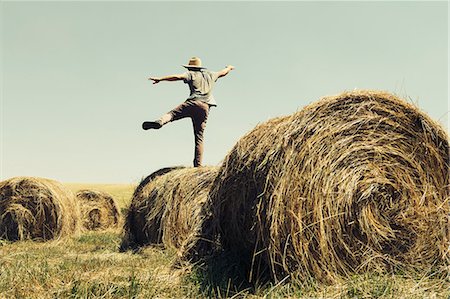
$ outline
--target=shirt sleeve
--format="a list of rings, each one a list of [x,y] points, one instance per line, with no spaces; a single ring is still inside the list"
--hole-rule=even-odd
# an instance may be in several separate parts
[[[218,80],[219,76],[219,72],[211,72],[211,75],[212,79],[214,82]]]
[[[192,76],[190,72],[188,71],[189,72],[185,72],[183,75],[183,79],[184,83],[188,83],[188,82],[192,81]]]

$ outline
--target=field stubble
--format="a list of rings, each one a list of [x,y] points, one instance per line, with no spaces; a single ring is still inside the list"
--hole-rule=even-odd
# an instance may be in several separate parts
[[[381,276],[369,273],[352,277],[348,280],[336,282],[332,285],[322,285],[313,281],[289,283],[273,285],[269,284],[248,287],[238,280],[232,281],[224,279],[218,281],[212,278],[220,273],[202,272],[202,267],[182,266],[174,267],[176,263],[176,254],[158,247],[148,247],[136,253],[119,253],[121,228],[99,232],[86,232],[77,236],[43,243],[30,241],[12,242],[0,241],[0,298],[204,298],[211,297],[224,298],[228,297],[241,298],[428,298],[450,298],[450,285],[448,277],[407,277],[401,274]],[[82,189],[95,189],[107,192],[113,195],[122,211],[129,205],[134,185],[124,185],[66,184],[73,192]],[[222,264],[215,268],[221,272],[232,271],[234,265]]]

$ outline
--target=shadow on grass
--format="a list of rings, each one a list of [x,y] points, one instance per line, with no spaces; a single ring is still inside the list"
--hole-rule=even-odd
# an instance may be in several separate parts
[[[193,270],[189,277],[193,282],[200,286],[200,290],[203,295],[211,298],[224,298],[244,296],[247,294],[254,294],[260,290],[266,288],[271,282],[268,269],[265,265],[261,265],[257,275],[251,271],[251,258],[243,254],[232,252],[224,252],[222,251],[202,259],[194,264]]]

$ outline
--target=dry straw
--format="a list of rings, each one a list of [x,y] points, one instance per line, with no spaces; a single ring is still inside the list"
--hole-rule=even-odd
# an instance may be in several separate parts
[[[225,159],[211,191],[205,215],[209,214],[214,229],[203,228],[201,237],[213,239],[220,235],[221,244],[225,250],[249,256],[251,260],[250,278],[255,279],[265,268],[278,282],[289,276],[303,279],[312,277],[324,281],[365,271],[424,270],[445,265],[448,260],[449,236],[449,146],[447,134],[439,125],[414,106],[388,93],[369,91],[356,91],[322,99],[292,115],[273,119],[260,125],[240,139]]]
[[[183,168],[177,167],[162,169],[152,174],[143,180],[137,188],[133,196],[124,227],[124,236],[121,248],[123,250],[143,245],[163,243],[165,247],[176,250],[180,255],[191,246],[203,219],[199,216],[202,206],[206,201],[208,193],[217,172],[217,167]]]
[[[102,230],[110,228],[115,228],[119,225],[120,215],[117,204],[112,196],[106,192],[94,190],[81,190],[76,193],[76,197],[79,202],[81,210],[82,224],[85,230]]]
[[[73,234],[78,228],[80,215],[78,206],[72,193],[57,182],[49,179],[29,177],[18,177],[0,182],[0,238],[11,240],[23,240],[27,239],[38,240],[44,240],[55,239]]]

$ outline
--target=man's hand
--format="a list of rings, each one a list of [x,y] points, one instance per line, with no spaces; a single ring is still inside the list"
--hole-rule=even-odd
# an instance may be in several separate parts
[[[156,84],[160,82],[162,80],[159,78],[152,77],[148,78],[148,80],[152,80],[154,85],[155,84]]]
[[[219,74],[219,78],[226,76],[229,72],[235,68],[235,67],[231,65],[227,65],[224,69],[218,72]]]

